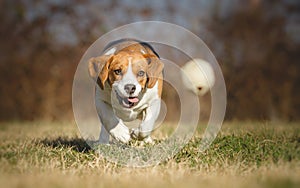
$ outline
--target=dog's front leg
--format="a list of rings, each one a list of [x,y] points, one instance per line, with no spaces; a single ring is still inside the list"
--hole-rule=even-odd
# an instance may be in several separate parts
[[[108,143],[109,139],[109,137],[108,133],[114,138],[118,141],[125,143],[129,142],[130,138],[131,139],[128,127],[125,126],[122,120],[115,115],[111,106],[112,105],[105,103],[107,102],[99,101],[96,105],[98,114],[100,119],[101,119],[102,126],[100,134],[99,141],[101,143]]]
[[[159,115],[161,102],[160,99],[157,99],[153,101],[152,102],[146,110],[145,108],[145,114],[142,122],[140,125],[139,129],[135,134],[139,136],[137,136],[139,140],[142,140],[146,142],[147,143],[152,143],[153,141],[150,135],[154,128],[155,121],[156,121]]]

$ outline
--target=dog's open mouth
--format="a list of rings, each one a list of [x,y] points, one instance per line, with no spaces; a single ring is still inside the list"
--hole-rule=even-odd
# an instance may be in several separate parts
[[[139,99],[137,96],[124,97],[121,97],[118,93],[117,91],[116,94],[120,104],[125,107],[127,108],[131,108],[135,106],[137,103],[138,105]]]

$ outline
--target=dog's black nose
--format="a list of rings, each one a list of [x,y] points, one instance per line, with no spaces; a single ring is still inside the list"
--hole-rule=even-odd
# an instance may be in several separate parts
[[[127,84],[124,86],[124,90],[129,94],[133,94],[135,92],[136,88],[137,87],[133,84]]]

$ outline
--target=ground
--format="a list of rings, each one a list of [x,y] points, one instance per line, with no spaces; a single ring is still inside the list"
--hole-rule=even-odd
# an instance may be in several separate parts
[[[0,127],[0,187],[125,187],[205,187],[300,187],[300,123],[287,123],[279,122],[275,123],[265,122],[225,122],[217,138],[208,150],[200,154],[197,149],[202,136],[198,133],[179,153],[158,165],[145,168],[131,168],[122,166],[106,161],[87,145],[80,135],[75,123],[57,122],[1,122]]]

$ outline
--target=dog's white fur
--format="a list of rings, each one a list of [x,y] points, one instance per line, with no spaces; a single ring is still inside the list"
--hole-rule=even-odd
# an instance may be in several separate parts
[[[99,141],[101,143],[109,143],[109,135],[111,135],[117,140],[126,143],[131,140],[131,134],[136,136],[140,134],[144,139],[147,143],[152,141],[150,134],[154,127],[154,124],[159,114],[160,108],[160,98],[157,93],[158,87],[158,83],[152,88],[147,90],[143,97],[135,107],[129,109],[124,107],[119,104],[116,94],[109,89],[101,90],[98,86],[96,89],[96,93],[95,97],[96,103],[96,108],[100,119],[103,127],[101,129]],[[137,127],[133,124],[133,125],[129,122],[136,120],[140,114],[142,118],[141,124]],[[128,127],[133,126],[132,130],[130,131]],[[115,88],[118,89],[117,85]]]

